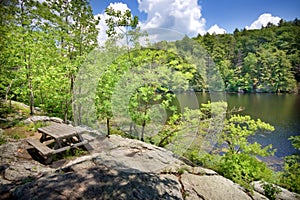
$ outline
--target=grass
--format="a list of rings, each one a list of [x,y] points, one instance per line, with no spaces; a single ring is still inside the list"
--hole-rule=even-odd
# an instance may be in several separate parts
[[[86,155],[87,153],[87,151],[83,149],[77,148],[79,149],[69,149],[65,151],[62,155],[63,155],[63,158],[67,159],[71,159],[75,157],[81,156],[82,155]]]
[[[7,141],[7,137],[5,135],[1,134],[0,137],[0,145],[2,145],[6,143]]]
[[[37,132],[37,129],[41,127],[43,127],[49,125],[49,122],[36,122],[38,123],[33,123],[25,125],[26,124],[20,123],[19,123],[12,127],[4,129],[3,135],[2,133],[0,136],[0,145],[5,144],[9,139],[18,140],[34,136]]]
[[[25,125],[27,131],[30,131],[35,132],[39,129],[38,128],[44,127],[50,125],[50,123],[48,122],[35,122],[37,123],[32,123]]]
[[[28,134],[28,130],[27,132],[26,127],[21,127],[15,126],[17,127],[8,128],[10,129],[5,129],[3,135],[4,135],[9,138],[11,138],[17,140],[25,138],[27,138]]]
[[[2,118],[6,118],[10,116],[15,114],[16,115],[27,117],[31,114],[30,113],[29,107],[25,106],[24,104],[12,101],[6,101],[8,102],[2,101],[0,103],[0,117]]]
[[[24,184],[32,182],[34,179],[33,177],[29,176],[27,177],[22,180],[22,184]]]
[[[113,135],[118,135],[124,138],[134,139],[138,139],[139,138],[129,133],[127,133],[117,128],[118,129],[112,128],[110,130],[110,134]]]
[[[0,124],[0,128],[9,128],[17,125],[23,120],[29,117],[30,111],[28,107],[23,104],[17,102],[11,101],[7,101],[7,102],[0,100],[0,117],[1,119]]]
[[[57,161],[63,159],[69,160],[80,156],[87,155],[88,153],[88,151],[82,148],[72,148],[74,149],[69,149],[64,152],[61,152],[63,153],[53,155],[53,160],[51,161]]]

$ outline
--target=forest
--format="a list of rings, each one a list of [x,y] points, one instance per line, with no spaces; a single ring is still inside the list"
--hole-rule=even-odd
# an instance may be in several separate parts
[[[282,19],[277,27],[271,23],[259,30],[240,30],[236,29],[233,34],[212,35],[208,34],[201,36],[195,38],[210,54],[221,73],[225,83],[227,91],[240,92],[297,92],[297,84],[300,80],[300,57],[299,51],[300,39],[299,35],[300,31],[300,20],[296,19],[288,23]]]
[[[287,157],[283,173],[276,173],[254,157],[258,155],[265,156],[275,154],[271,146],[263,147],[257,143],[247,143],[247,137],[261,131],[272,132],[274,127],[262,121],[253,119],[249,116],[238,115],[235,110],[229,112],[224,102],[210,102],[203,104],[199,110],[186,109],[183,113],[177,112],[174,91],[186,92],[195,91],[207,92],[272,93],[298,93],[300,78],[300,20],[288,21],[281,20],[279,25],[269,24],[259,30],[236,30],[231,34],[212,35],[207,33],[191,39],[186,36],[181,40],[171,42],[163,41],[143,46],[139,39],[147,34],[139,29],[137,17],[131,15],[129,10],[124,13],[109,8],[105,11],[109,17],[106,21],[108,28],[107,33],[108,39],[104,46],[99,46],[97,38],[99,31],[97,27],[100,19],[96,19],[87,0],[75,0],[71,2],[60,0],[47,0],[42,3],[31,0],[5,0],[0,2],[0,79],[1,110],[3,102],[16,101],[26,103],[30,108],[30,115],[34,115],[37,108],[41,109],[47,115],[60,117],[67,121],[76,121],[83,124],[97,121],[104,122],[107,126],[107,135],[114,133],[128,136],[121,128],[114,125],[127,117],[122,115],[126,109],[129,113],[129,120],[125,120],[130,129],[129,134],[135,128],[133,124],[141,127],[138,136],[128,135],[163,147],[173,146],[177,150],[181,148],[178,142],[189,138],[184,134],[196,134],[197,138],[187,150],[176,152],[190,159],[196,164],[211,168],[249,189],[253,180],[263,180],[281,185],[295,192],[300,192],[299,173],[299,155]],[[218,139],[220,144],[226,144],[226,148],[210,154],[198,155],[201,142],[208,134],[216,134],[210,127],[211,123],[222,124],[223,129]],[[90,83],[78,82],[78,77],[88,80],[96,80],[92,107],[86,97],[74,98],[83,87],[92,87]],[[154,127],[162,117],[165,123],[157,135],[147,137],[147,126]],[[88,69],[86,74],[82,74],[81,68],[86,62],[94,66],[101,65],[101,75],[93,68]],[[95,107],[96,116],[91,117],[83,112],[84,106],[88,108]],[[122,48],[114,43],[121,37],[125,37],[128,45]],[[140,82],[131,75],[141,75],[142,73],[148,80],[139,87]],[[299,149],[299,137],[291,138],[295,147]],[[125,94],[127,99],[115,98],[114,94]],[[126,29],[126,34],[119,34],[120,27]],[[202,63],[207,67],[199,69],[197,65]],[[164,116],[161,116],[161,108],[167,110]],[[125,108],[121,106],[126,99],[128,103]],[[159,104],[162,106],[153,109],[153,104]],[[219,156],[221,150],[225,154]]]
[[[28,105],[40,107],[49,112],[67,119],[72,119],[72,92],[77,73],[86,56],[98,46],[97,37],[98,31],[96,27],[100,19],[94,19],[91,8],[86,1],[74,1],[74,6],[68,6],[62,1],[45,1],[42,5],[38,2],[29,1],[1,1],[1,40],[0,44],[1,52],[1,72],[0,95],[2,99],[11,99],[27,103]],[[225,90],[229,92],[275,92],[279,93],[286,92],[290,93],[298,92],[298,84],[300,80],[300,20],[296,19],[290,22],[282,20],[278,26],[270,24],[259,30],[235,30],[233,34],[212,35],[208,34],[194,38],[209,54],[220,72],[225,84]],[[190,65],[179,61],[173,61],[172,65],[176,64],[179,71],[190,71],[191,75],[190,82],[190,88],[199,91],[207,90],[204,81],[192,70]],[[168,49],[173,48],[171,43]]]

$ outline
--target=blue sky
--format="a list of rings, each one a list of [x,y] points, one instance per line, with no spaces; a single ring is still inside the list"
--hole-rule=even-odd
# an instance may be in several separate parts
[[[202,0],[198,3],[202,6],[202,13],[207,22],[207,25],[210,26],[217,24],[221,27],[225,28],[229,32],[233,32],[235,28],[242,29],[247,26],[251,25],[261,14],[265,13],[269,13],[273,16],[277,16],[285,20],[293,20],[297,17],[300,18],[300,0]]]
[[[232,33],[235,28],[241,29],[245,28],[250,29],[257,29],[269,22],[277,24],[280,19],[288,20],[300,19],[300,0],[126,0],[91,0],[90,3],[93,9],[95,15],[98,15],[103,19],[99,26],[101,30],[105,32],[104,11],[106,7],[111,6],[116,9],[123,10],[129,8],[133,14],[138,16],[140,21],[140,26],[143,28],[169,28],[184,33],[191,37],[195,37],[198,33],[203,34],[207,32],[212,33]]]

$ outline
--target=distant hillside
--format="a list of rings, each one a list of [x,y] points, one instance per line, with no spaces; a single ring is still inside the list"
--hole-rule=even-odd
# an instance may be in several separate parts
[[[270,24],[259,30],[235,30],[233,34],[227,34],[213,35],[207,34],[203,36],[199,35],[195,38],[210,54],[223,77],[227,91],[260,92],[295,92],[300,79],[300,20],[296,19],[293,21],[288,22],[281,20],[278,26]]]

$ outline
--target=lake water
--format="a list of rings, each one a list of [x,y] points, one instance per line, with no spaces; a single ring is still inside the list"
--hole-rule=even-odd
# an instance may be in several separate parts
[[[263,121],[275,126],[275,131],[271,133],[256,135],[248,139],[251,142],[257,141],[264,146],[272,144],[273,148],[277,149],[275,156],[267,158],[265,160],[272,163],[277,164],[281,162],[283,157],[298,152],[293,147],[291,143],[288,139],[291,136],[300,135],[300,94],[227,94],[226,98],[228,105],[228,109],[242,107],[245,109],[238,114],[249,115],[255,119],[259,118]],[[191,93],[178,94],[179,99],[192,108],[195,107],[195,101],[191,97]],[[206,93],[196,93],[199,104],[207,102],[210,98],[210,94]]]

